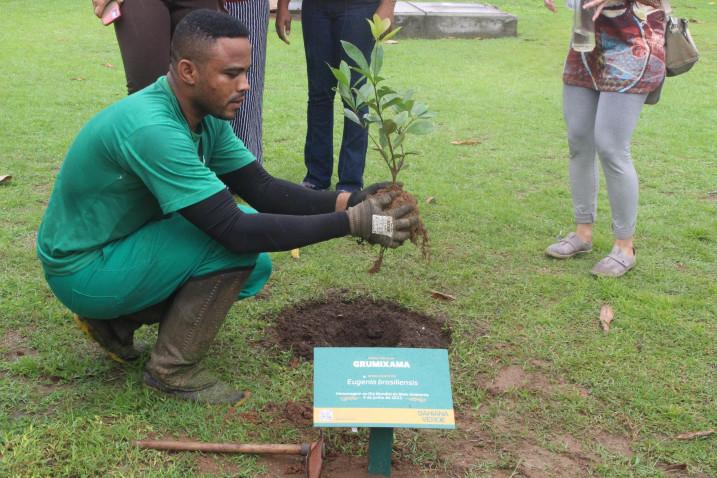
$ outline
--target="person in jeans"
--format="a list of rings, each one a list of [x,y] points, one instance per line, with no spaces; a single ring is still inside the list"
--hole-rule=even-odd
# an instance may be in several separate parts
[[[342,59],[352,64],[341,48],[341,40],[353,43],[368,57],[372,49],[374,42],[367,20],[377,13],[382,18],[393,19],[395,0],[303,0],[301,14],[308,82],[307,128],[304,155],[306,174],[302,184],[310,189],[327,189],[331,186],[334,158],[333,145],[334,99],[337,82],[328,66],[337,67]],[[368,131],[344,117],[341,145],[338,157],[338,181],[335,190],[350,191],[360,190],[362,186],[368,140]],[[290,30],[291,17],[288,10],[289,0],[279,0],[277,8],[276,27],[279,38],[288,42],[287,34]],[[358,79],[355,71],[352,75],[352,83]]]
[[[123,62],[127,84],[128,94],[132,94],[151,84],[158,78],[167,73],[170,60],[170,42],[177,24],[190,12],[197,9],[222,10],[224,0],[119,0],[121,16],[113,23]],[[92,0],[94,13],[99,19],[110,0]]]
[[[638,179],[631,157],[630,142],[643,105],[649,93],[661,87],[665,74],[664,32],[665,26],[665,14],[660,0],[594,0],[585,4],[585,8],[595,8],[595,31],[596,45],[593,51],[583,53],[570,49],[565,65],[563,77],[564,87],[563,108],[567,126],[570,157],[569,167],[576,231],[546,248],[546,254],[561,260],[592,251],[593,225],[596,219],[598,186],[599,180],[596,152],[604,171],[612,216],[612,229],[615,240],[611,252],[593,267],[592,273],[598,276],[619,277],[635,266],[636,258],[633,240],[636,226],[638,203]],[[555,12],[554,0],[544,0],[546,7]]]
[[[90,120],[73,141],[60,170],[37,236],[37,250],[48,284],[58,299],[73,312],[78,325],[117,361],[136,360],[140,355],[133,342],[133,332],[143,324],[159,323],[158,337],[144,371],[144,385],[175,398],[210,403],[238,403],[249,395],[216,378],[202,363],[234,302],[258,293],[272,272],[267,252],[287,250],[351,234],[384,247],[398,247],[407,239],[417,219],[404,217],[414,209],[411,205],[388,209],[396,193],[373,194],[386,184],[377,184],[353,193],[310,190],[270,175],[236,137],[229,124],[249,89],[247,73],[251,65],[249,34],[245,26],[226,13],[198,10],[187,15],[177,26],[172,42],[169,72],[150,86],[107,107]],[[252,206],[237,205],[232,192]]]

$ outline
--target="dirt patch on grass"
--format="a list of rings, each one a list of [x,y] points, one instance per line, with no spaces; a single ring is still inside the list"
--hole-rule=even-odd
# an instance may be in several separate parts
[[[369,475],[367,471],[368,463],[367,457],[347,456],[328,456],[323,462],[322,478],[369,478],[376,475]],[[265,456],[260,458],[259,462],[268,468],[267,472],[259,475],[264,478],[306,477],[302,458],[291,456]],[[450,475],[437,471],[427,471],[409,463],[399,462],[393,462],[391,477],[396,478],[418,478],[422,477],[441,478],[446,478]]]
[[[553,452],[530,443],[523,443],[514,451],[518,458],[518,464],[516,469],[526,478],[580,477],[590,475],[590,466],[587,461],[573,455]]]
[[[601,446],[613,454],[617,454],[629,457],[633,456],[630,440],[626,437],[618,435],[602,432],[595,438]]]
[[[304,303],[285,309],[276,317],[272,335],[282,348],[290,348],[297,356],[307,359],[312,359],[314,347],[408,347],[447,348],[451,342],[450,333],[446,326],[445,320],[437,319],[409,310],[395,303],[362,297],[352,298],[333,296],[324,300]]]
[[[7,331],[0,339],[0,353],[5,360],[9,362],[14,362],[25,356],[37,356],[38,352],[27,345],[26,340],[23,336],[14,331]]]
[[[335,457],[329,456],[327,460],[324,464],[324,471],[321,478],[368,478],[373,475],[368,475],[368,458],[364,456],[359,457],[353,456],[341,456]],[[427,471],[409,463],[399,462],[393,462],[391,476],[394,478],[417,478],[421,477],[442,478],[447,478],[448,475],[436,470]]]
[[[572,394],[576,394],[582,397],[586,397],[590,395],[589,390],[577,385],[568,383],[560,378],[554,378],[540,371],[528,372],[518,365],[510,365],[499,370],[495,377],[491,378],[484,374],[477,375],[477,385],[485,390],[489,395],[494,396],[502,395],[518,389],[528,390],[537,393],[552,395],[557,394],[567,395]],[[541,363],[537,361],[533,365]]]
[[[204,476],[209,477],[222,475],[220,476],[238,476],[239,471],[239,467],[227,458],[216,454],[198,454],[196,460],[196,469],[198,476]]]

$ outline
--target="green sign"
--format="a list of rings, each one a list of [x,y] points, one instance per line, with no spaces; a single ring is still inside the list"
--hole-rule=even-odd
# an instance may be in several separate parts
[[[314,426],[321,427],[450,428],[455,428],[447,350],[442,349],[390,348],[314,348]]]

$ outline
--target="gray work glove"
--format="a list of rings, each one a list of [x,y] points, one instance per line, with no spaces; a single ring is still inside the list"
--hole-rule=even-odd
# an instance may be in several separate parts
[[[392,182],[381,182],[379,183],[375,183],[359,191],[352,192],[349,198],[347,205],[351,207],[355,206],[367,199],[370,196],[378,192],[379,189],[387,189],[391,186]],[[397,184],[402,185],[402,182]]]
[[[392,191],[375,196],[347,209],[350,225],[350,231],[351,235],[362,238],[373,244],[379,244],[388,248],[396,248],[409,238],[411,227],[417,224],[418,216],[405,217],[414,210],[414,206],[408,204],[389,210],[385,209],[399,192]]]

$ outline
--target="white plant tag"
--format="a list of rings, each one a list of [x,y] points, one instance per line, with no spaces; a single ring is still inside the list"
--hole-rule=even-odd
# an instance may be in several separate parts
[[[393,236],[394,226],[393,218],[391,216],[377,215],[372,215],[372,234],[381,235],[391,237]]]

